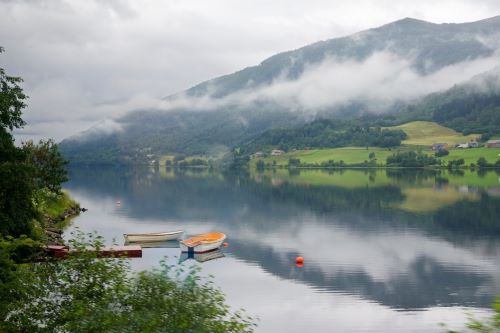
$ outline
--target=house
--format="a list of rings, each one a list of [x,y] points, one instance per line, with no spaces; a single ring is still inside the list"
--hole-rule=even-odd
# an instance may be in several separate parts
[[[284,152],[283,150],[275,149],[274,148],[271,152],[271,156],[279,156],[283,154]]]
[[[265,157],[265,154],[264,153],[259,151],[259,152],[254,153],[253,156],[255,158],[260,158]]]
[[[437,150],[435,151],[447,149],[448,148],[448,144],[446,143],[433,143],[431,147],[432,149],[433,150]]]
[[[468,144],[469,148],[477,148],[479,147],[479,143],[476,141],[470,141]]]
[[[456,147],[456,148],[460,148],[465,149],[469,148],[469,143],[460,143],[462,144],[458,144]]]
[[[489,148],[500,148],[500,140],[489,140],[488,142],[487,140],[486,147]]]

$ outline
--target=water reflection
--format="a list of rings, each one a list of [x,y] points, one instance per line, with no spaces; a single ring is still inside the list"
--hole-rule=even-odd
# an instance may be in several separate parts
[[[219,249],[218,249],[207,252],[201,253],[194,253],[182,252],[179,259],[179,263],[181,263],[189,259],[193,259],[200,263],[225,257],[224,253]]]
[[[467,171],[460,173],[443,171],[357,170],[328,171],[312,170],[277,170],[260,173],[221,174],[208,171],[143,170],[101,169],[72,169],[71,181],[66,187],[96,215],[83,216],[75,221],[84,228],[96,229],[110,239],[126,230],[130,232],[146,232],[161,229],[183,229],[191,235],[215,230],[227,233],[231,246],[223,251],[237,262],[225,258],[217,267],[222,271],[256,266],[283,281],[297,281],[317,291],[351,296],[398,310],[426,310],[446,306],[489,308],[494,295],[500,293],[500,197],[499,172],[476,173]],[[294,267],[294,259],[299,254],[307,260],[303,268]],[[239,297],[250,297],[251,290],[240,290]],[[89,217],[109,221],[105,225]],[[120,207],[113,205],[119,197]]]

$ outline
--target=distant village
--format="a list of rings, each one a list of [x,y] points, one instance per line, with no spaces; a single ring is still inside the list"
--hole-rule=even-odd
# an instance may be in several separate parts
[[[480,143],[476,141],[469,141],[469,142],[457,144],[453,147],[460,149],[477,148],[482,147]],[[431,147],[431,149],[436,151],[441,150],[447,150],[449,147],[448,143],[433,143]],[[484,145],[485,147],[490,148],[499,148],[500,146],[500,140],[488,140]]]

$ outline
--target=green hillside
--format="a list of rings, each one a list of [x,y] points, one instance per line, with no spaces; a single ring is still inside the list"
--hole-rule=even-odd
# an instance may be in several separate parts
[[[440,125],[434,122],[426,121],[413,121],[398,126],[390,127],[388,129],[399,129],[404,131],[407,135],[407,139],[402,142],[403,144],[412,145],[421,145],[428,146],[434,143],[447,143],[451,146],[457,144],[467,142],[472,140],[476,140],[481,136],[478,134],[473,134],[465,136],[461,133],[449,128]]]
[[[404,100],[387,104],[387,113],[380,113],[376,103],[366,102],[364,98],[354,98],[338,105],[334,104],[315,110],[299,105],[290,108],[289,103],[281,103],[280,99],[261,97],[250,103],[233,94],[252,94],[283,79],[292,83],[301,77],[307,69],[331,58],[341,59],[347,62],[360,63],[384,50],[409,61],[410,67],[420,74],[430,74],[448,66],[493,55],[498,47],[477,41],[478,32],[484,38],[494,38],[500,29],[500,16],[490,19],[464,24],[437,24],[406,18],[359,34],[322,41],[294,50],[277,54],[254,66],[201,83],[183,92],[166,97],[167,104],[186,105],[166,112],[159,109],[138,109],[114,120],[122,130],[111,133],[99,125],[64,141],[59,146],[65,157],[73,163],[91,164],[144,163],[148,155],[211,155],[213,150],[222,146],[228,151],[255,141],[260,145],[255,151],[277,146],[281,139],[287,150],[320,147],[371,146],[386,147],[399,145],[399,133],[378,132],[378,127],[386,127],[416,120],[434,121],[463,133],[485,133],[498,136],[500,125],[500,95],[497,88],[498,71],[490,72],[481,79],[481,87],[491,87],[491,89],[475,89],[477,83],[459,84],[446,91],[428,95],[410,104]],[[314,123],[303,131],[303,137],[296,137],[301,131],[272,132],[258,140],[267,131],[274,129],[291,130],[318,119],[329,119],[334,121],[327,131],[320,132],[321,123]],[[198,108],[198,103],[184,103],[186,97],[210,98],[213,102]],[[351,120],[354,126],[338,128],[337,120]],[[315,112],[316,119],[309,118]],[[353,127],[363,127],[364,131]]]

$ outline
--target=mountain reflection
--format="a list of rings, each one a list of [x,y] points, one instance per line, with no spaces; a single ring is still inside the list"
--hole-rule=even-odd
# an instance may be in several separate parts
[[[188,233],[205,225],[209,228],[216,228],[228,234],[231,244],[229,250],[232,255],[246,262],[259,264],[266,271],[281,278],[300,281],[320,290],[353,295],[398,309],[422,309],[434,306],[470,306],[489,307],[494,295],[500,293],[498,262],[500,250],[500,197],[496,194],[499,186],[497,173],[451,173],[440,171],[368,171],[350,170],[327,172],[317,170],[299,171],[278,170],[262,173],[222,174],[206,171],[184,171],[139,169],[125,170],[114,168],[80,168],[71,170],[71,182],[66,186],[70,191],[99,200],[122,200],[121,214],[135,223],[173,221],[183,225]],[[299,254],[307,259],[303,268],[293,267],[293,258]]]

